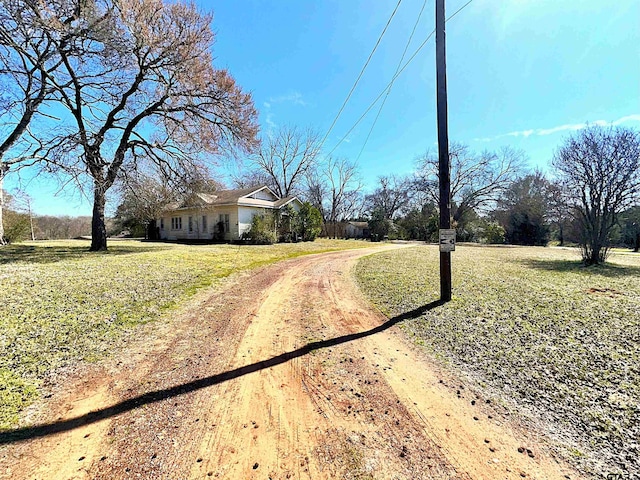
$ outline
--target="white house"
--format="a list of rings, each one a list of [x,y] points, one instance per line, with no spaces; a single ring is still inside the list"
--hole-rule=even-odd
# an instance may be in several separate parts
[[[359,222],[351,221],[346,224],[345,230],[345,238],[351,238],[364,239],[370,237],[370,231],[368,222]]]
[[[198,192],[181,204],[169,205],[156,222],[159,229],[159,238],[165,240],[209,240],[232,241],[241,239],[243,234],[250,230],[253,217],[257,215],[264,215],[289,205],[296,211],[300,209],[301,203],[296,197],[292,196],[281,199],[268,186],[262,186],[243,189],[218,191],[208,194]]]

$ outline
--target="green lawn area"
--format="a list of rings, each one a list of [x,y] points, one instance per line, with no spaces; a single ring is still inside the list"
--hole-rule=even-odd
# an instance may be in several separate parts
[[[39,384],[47,373],[78,360],[95,360],[112,350],[123,332],[129,331],[137,325],[158,319],[200,289],[215,284],[231,274],[297,256],[328,251],[371,246],[368,242],[319,239],[311,243],[283,244],[267,246],[184,245],[127,241],[111,241],[108,252],[88,252],[89,241],[37,242],[11,245],[0,248],[0,430],[15,425],[20,411],[37,397]]]
[[[615,251],[607,266],[582,268],[576,251],[553,248],[495,247],[462,245],[452,254],[453,272],[453,301],[403,323],[404,330],[438,358],[470,374],[480,387],[514,400],[516,408],[533,412],[556,428],[556,438],[578,442],[564,451],[575,463],[599,475],[618,471],[638,475],[640,468],[640,255]],[[439,298],[439,254],[436,246],[425,246],[364,257],[355,270],[363,289],[379,308],[390,317],[425,305]]]

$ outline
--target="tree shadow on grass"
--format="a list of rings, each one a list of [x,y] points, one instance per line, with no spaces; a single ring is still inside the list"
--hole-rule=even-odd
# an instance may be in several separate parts
[[[16,263],[35,264],[45,264],[71,260],[93,258],[96,256],[115,256],[164,250],[170,247],[133,246],[118,244],[110,245],[108,251],[94,252],[90,252],[86,244],[62,246],[32,245],[12,244],[0,248],[0,265]]]
[[[544,270],[562,273],[572,273],[589,276],[594,275],[599,275],[612,278],[616,278],[630,276],[640,276],[640,267],[615,264],[611,263],[606,263],[602,265],[585,266],[581,261],[559,260],[546,260],[530,259],[522,261],[522,265],[535,269]]]
[[[374,328],[365,331],[349,334],[326,340],[311,342],[297,349],[248,365],[172,387],[148,392],[75,418],[39,425],[0,432],[0,445],[14,443],[64,432],[116,416],[143,406],[179,396],[241,377],[258,371],[276,366],[318,350],[350,342],[380,333],[401,322],[417,318],[429,311],[445,303],[439,300],[394,317]]]

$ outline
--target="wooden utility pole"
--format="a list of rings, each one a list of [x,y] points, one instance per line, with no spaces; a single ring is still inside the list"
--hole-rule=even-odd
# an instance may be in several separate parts
[[[441,301],[450,301],[452,294],[451,269],[451,243],[449,239],[451,234],[450,203],[450,177],[448,135],[447,97],[446,74],[445,18],[445,0],[436,0],[436,10],[435,14],[436,22],[436,61],[437,83],[437,118],[439,165],[439,200],[440,222],[440,277]],[[452,243],[455,249],[455,236]]]
[[[30,199],[27,199],[27,202],[29,217],[30,222],[31,238],[32,241],[35,241],[35,235],[34,231],[33,218]]]

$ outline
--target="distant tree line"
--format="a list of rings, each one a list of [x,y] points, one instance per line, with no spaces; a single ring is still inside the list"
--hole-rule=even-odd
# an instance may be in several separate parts
[[[640,248],[640,133],[628,128],[591,126],[583,129],[568,137],[554,155],[548,177],[540,171],[525,172],[522,153],[508,149],[496,153],[484,152],[476,155],[463,145],[451,144],[451,210],[458,241],[526,245],[547,245],[553,238],[560,245],[570,242],[580,247],[584,263],[590,265],[604,262],[611,246],[628,246],[637,252]],[[365,197],[366,213],[372,236],[435,241],[438,235],[438,192],[437,159],[432,153],[419,158],[416,174],[403,178],[381,177],[373,193]]]
[[[70,239],[82,237],[87,237],[91,235],[91,216],[63,216],[33,215],[26,200],[19,196],[15,197],[5,192],[4,231],[5,241],[9,243],[27,240],[49,240]]]

